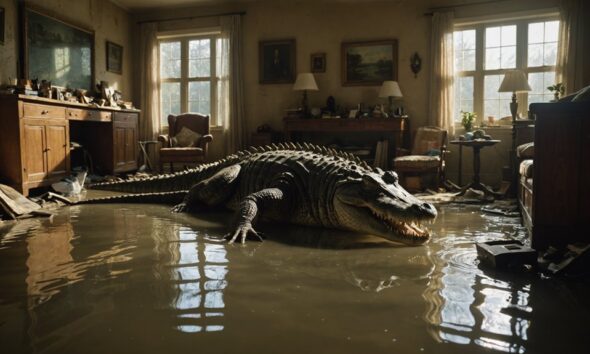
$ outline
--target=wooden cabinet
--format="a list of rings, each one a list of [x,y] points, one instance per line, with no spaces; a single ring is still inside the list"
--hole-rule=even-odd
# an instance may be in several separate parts
[[[114,164],[114,171],[119,172],[137,169],[138,143],[138,126],[137,115],[122,113],[115,113],[113,124],[113,133],[114,139],[113,144],[114,148],[113,150],[114,154],[113,158]]]
[[[71,103],[30,96],[1,94],[0,102],[0,183],[8,184],[27,196],[29,189],[49,185],[59,180],[70,173],[70,138],[78,142],[88,151],[100,173],[114,173],[127,172],[137,169],[139,110],[118,110],[110,108],[97,108],[75,103]]]

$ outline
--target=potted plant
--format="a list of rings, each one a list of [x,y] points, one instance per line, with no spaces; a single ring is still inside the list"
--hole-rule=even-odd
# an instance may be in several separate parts
[[[557,83],[555,84],[547,87],[548,90],[554,94],[554,100],[557,101],[559,100],[560,96],[564,94],[565,92],[565,86],[561,83]]]
[[[475,112],[467,112],[461,111],[461,115],[462,119],[461,118],[461,123],[464,128],[466,132],[470,132],[473,128],[473,124],[477,116]]]

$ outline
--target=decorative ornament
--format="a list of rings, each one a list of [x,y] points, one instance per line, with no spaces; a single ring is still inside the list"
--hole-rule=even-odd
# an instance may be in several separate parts
[[[417,75],[420,70],[421,70],[421,66],[422,60],[417,52],[416,52],[411,56],[410,61],[410,66],[415,78],[417,78]]]

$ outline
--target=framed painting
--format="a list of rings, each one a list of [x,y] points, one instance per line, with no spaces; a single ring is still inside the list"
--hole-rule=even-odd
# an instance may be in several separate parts
[[[5,37],[5,9],[2,7],[0,7],[0,45],[4,45]]]
[[[283,40],[259,41],[259,84],[279,84],[294,83],[296,74],[296,58],[295,47],[296,43],[294,39],[287,39]]]
[[[23,32],[24,43],[21,47],[23,60],[23,77],[29,79],[49,80],[53,85],[75,89],[92,89],[94,80],[94,32],[68,23],[56,18],[37,11],[26,6],[24,10]]]
[[[344,86],[364,85],[365,86],[380,85],[387,80],[397,80],[398,52],[398,44],[396,39],[387,40],[358,42],[346,42],[342,43],[342,51],[341,55],[342,65],[342,82]]]
[[[122,74],[123,58],[123,48],[122,46],[109,41],[106,41],[106,67],[107,71],[114,72],[112,73]]]
[[[326,54],[324,53],[314,53],[316,54],[311,54],[311,66],[310,71],[313,73],[324,73],[326,70]]]

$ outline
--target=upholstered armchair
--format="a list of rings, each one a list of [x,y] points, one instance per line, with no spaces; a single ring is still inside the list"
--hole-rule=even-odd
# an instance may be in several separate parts
[[[417,190],[422,189],[422,175],[429,174],[434,174],[436,178],[436,187],[438,187],[444,178],[444,168],[445,166],[444,157],[446,150],[447,131],[437,127],[429,126],[418,128],[411,151],[403,149],[398,149],[397,156],[393,161],[394,169],[400,177],[401,183],[409,190]],[[405,179],[410,176],[420,176],[419,184],[410,185]]]
[[[174,171],[173,163],[192,164],[198,164],[203,163],[207,160],[208,144],[214,140],[209,130],[209,123],[210,117],[194,113],[187,113],[179,115],[168,115],[169,134],[165,135],[160,135],[157,140],[161,142],[160,157],[160,171],[162,171],[164,163],[170,163],[170,171]]]

